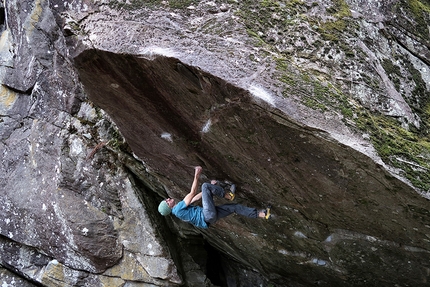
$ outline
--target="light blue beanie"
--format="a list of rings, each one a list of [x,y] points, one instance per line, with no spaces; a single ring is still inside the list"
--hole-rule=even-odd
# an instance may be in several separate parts
[[[164,216],[169,215],[171,212],[171,208],[170,208],[165,200],[164,200],[159,204],[158,209],[159,213]]]

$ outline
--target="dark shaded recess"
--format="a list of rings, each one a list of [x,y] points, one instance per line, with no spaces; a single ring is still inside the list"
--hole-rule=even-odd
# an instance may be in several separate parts
[[[206,275],[210,280],[213,284],[222,287],[227,287],[228,285],[226,280],[226,276],[223,267],[223,254],[221,253],[209,244],[205,244],[205,248],[207,252],[208,255],[207,260],[207,270]]]
[[[24,91],[24,90],[17,89],[6,84],[1,84],[6,87],[10,90],[16,93],[20,94],[31,95],[34,88],[34,86],[32,86],[28,89]]]
[[[173,161],[170,159],[166,160],[166,155],[181,153],[186,160],[176,162],[180,167],[188,169],[197,163],[203,166],[212,165],[210,170],[218,172],[212,177],[221,178],[229,178],[219,163],[220,154],[216,154],[208,143],[201,140],[200,130],[204,123],[195,119],[202,117],[202,111],[210,110],[214,102],[222,102],[224,98],[244,94],[245,92],[213,76],[208,75],[185,64],[174,58],[160,57],[150,60],[130,55],[116,54],[104,51],[94,50],[85,50],[74,59],[80,78],[91,101],[106,111],[118,126],[133,151],[151,164],[160,166],[164,161]],[[165,140],[160,139],[160,134],[166,131],[170,132],[175,137],[175,147],[171,147]],[[210,78],[211,83],[206,83],[209,87],[203,87],[201,83],[206,81],[201,79],[206,76]],[[209,95],[213,102],[207,101]],[[165,152],[159,154],[160,149]]]
[[[44,285],[37,281],[32,278],[24,272],[23,272],[16,267],[10,264],[3,259],[0,262],[0,268],[2,267],[12,273],[16,276],[27,282],[31,285],[39,287],[43,287]],[[19,254],[22,247],[20,243],[15,242],[4,236],[0,234],[0,241],[4,241],[10,244],[4,244],[3,248],[4,253],[16,255]],[[35,256],[30,259],[32,265],[39,267],[45,266],[52,258],[47,257],[42,255],[43,256]],[[36,255],[38,252],[34,250]],[[32,247],[27,247],[30,248]],[[7,254],[2,254],[5,255]],[[7,257],[9,256],[4,256]],[[15,256],[10,256],[13,257]]]
[[[0,7],[0,31],[4,31],[5,29],[5,9],[4,7]],[[2,4],[0,4],[0,5],[4,5]]]
[[[147,61],[130,55],[122,55],[92,50],[83,52],[76,61],[80,69],[80,75],[91,99],[109,112],[111,116],[120,115],[124,115],[124,111],[128,111],[126,115],[143,115],[143,112],[149,113],[153,115],[155,119],[162,119],[168,122],[169,126],[176,127],[182,133],[187,135],[190,140],[198,140],[197,135],[189,128],[187,123],[183,123],[182,117],[177,112],[175,108],[170,102],[166,101],[165,97],[157,86],[155,71],[153,71]],[[89,75],[93,73],[99,75],[98,81],[94,83],[94,76]],[[174,64],[171,59],[168,64]],[[110,80],[114,81],[109,85]]]
[[[18,277],[26,281],[34,286],[39,287],[44,287],[46,286],[33,279],[26,274],[20,271],[20,270],[13,266],[9,264],[3,260],[0,265],[0,267],[2,267],[9,271]]]
[[[153,192],[152,193],[150,189],[138,176],[134,174],[132,170],[128,169],[129,175],[130,180],[133,185],[135,189],[139,191],[137,194],[140,202],[142,203],[146,210],[157,210],[158,204],[162,199]],[[180,255],[174,251],[181,250],[176,239],[176,235],[172,233],[169,228],[157,228],[158,233],[165,241],[167,245],[169,250],[174,252],[171,255],[176,264],[180,268],[181,264],[177,263],[182,261],[180,261]],[[164,217],[160,217],[157,213],[153,212],[148,212],[148,216],[152,223],[156,226],[166,226],[167,222]],[[183,274],[182,270],[178,271]]]
[[[214,284],[221,287],[227,286],[224,273],[222,266],[222,254],[209,244],[200,236],[189,236],[186,241],[179,239],[178,234],[173,233],[171,228],[165,228],[158,228],[157,230],[165,241],[171,253],[171,255],[176,264],[183,279],[185,278],[182,259],[180,250],[191,255],[195,263],[199,265],[201,269],[211,281]],[[132,183],[137,190],[139,190],[138,197],[147,210],[157,210],[157,204],[163,199],[152,192],[150,192],[150,188],[148,186],[129,170],[130,178]],[[148,215],[155,226],[167,226],[171,223],[165,217],[161,217],[156,213],[148,212]]]

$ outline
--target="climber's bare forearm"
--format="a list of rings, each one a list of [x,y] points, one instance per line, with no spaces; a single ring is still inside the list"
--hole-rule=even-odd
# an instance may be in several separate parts
[[[200,200],[202,197],[202,193],[197,193],[199,194],[195,195],[191,201],[191,204],[195,202]]]
[[[187,206],[192,203],[192,201],[196,195],[198,189],[199,179],[200,175],[202,171],[202,167],[198,166],[196,168],[195,166],[195,171],[194,178],[190,193],[185,196],[184,201],[185,205]]]

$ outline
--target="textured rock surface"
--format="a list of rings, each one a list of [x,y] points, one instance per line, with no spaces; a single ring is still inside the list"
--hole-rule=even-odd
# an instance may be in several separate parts
[[[429,94],[430,84],[428,31],[430,5],[424,1],[260,1],[150,1],[37,1],[5,1],[0,8],[0,83],[0,134],[1,168],[0,273],[3,286],[299,286],[426,286],[429,281],[430,259]],[[155,212],[158,201],[167,196],[181,199],[191,187],[193,165],[204,166],[202,181],[214,178],[231,180],[239,185],[237,202],[260,208],[271,202],[277,219],[267,222],[232,216],[203,231],[171,218],[163,218]]]

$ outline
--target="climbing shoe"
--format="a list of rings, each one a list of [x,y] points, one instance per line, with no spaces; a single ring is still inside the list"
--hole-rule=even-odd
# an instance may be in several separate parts
[[[228,193],[230,197],[230,201],[233,201],[235,198],[236,185],[235,184],[231,184],[230,188],[230,192]]]
[[[264,210],[265,215],[265,219],[267,219],[267,220],[272,218],[271,209],[271,205],[268,205],[265,211]]]

